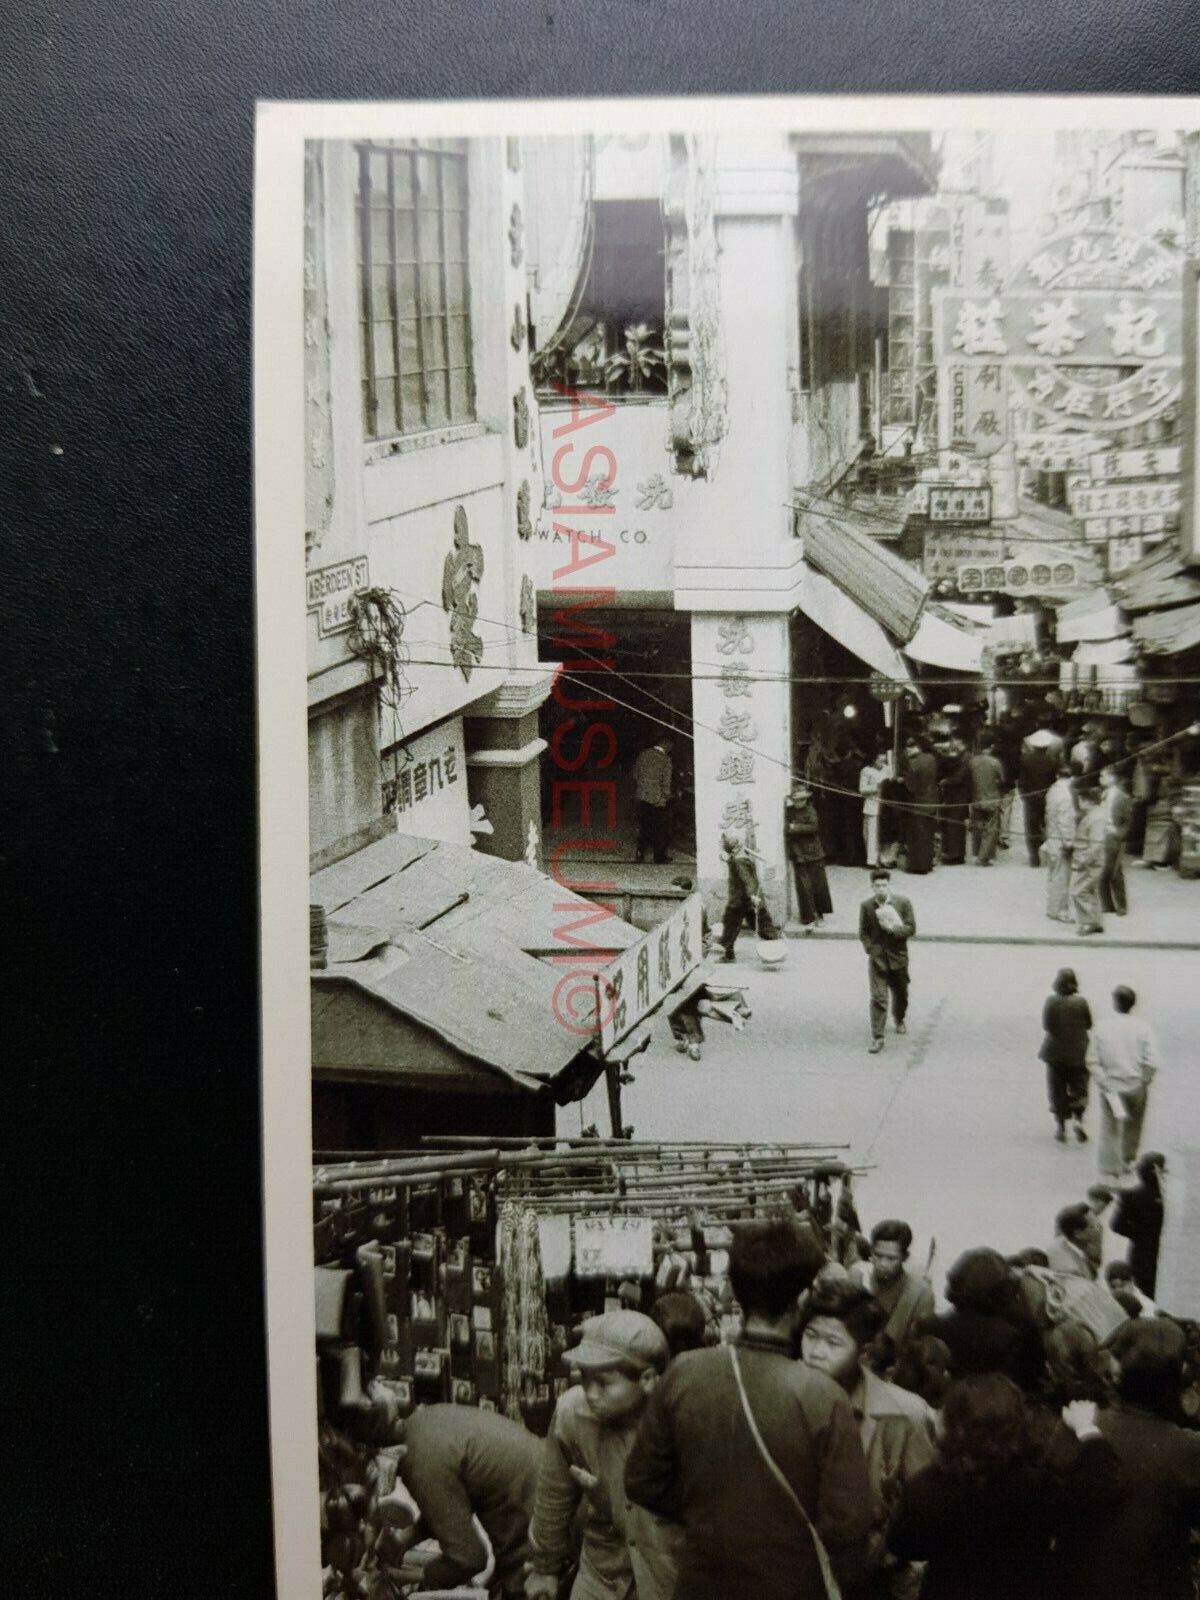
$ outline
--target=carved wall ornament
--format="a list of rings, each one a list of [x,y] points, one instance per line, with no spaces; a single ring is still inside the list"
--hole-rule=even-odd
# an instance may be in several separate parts
[[[525,449],[529,442],[530,417],[526,391],[523,386],[513,398],[513,412],[514,442],[517,449]]]
[[[637,507],[641,510],[661,509],[665,511],[673,508],[673,492],[662,475],[657,473],[637,483]]]
[[[519,304],[514,306],[513,325],[510,334],[510,340],[513,350],[519,352],[527,341],[527,327],[525,317]]]
[[[718,637],[715,648],[720,654],[728,656],[753,653],[754,641],[745,618],[739,616],[719,624],[717,629]]]
[[[521,266],[523,259],[523,232],[524,226],[522,214],[519,204],[513,203],[508,231],[511,265],[515,268]]]
[[[517,492],[516,509],[517,533],[522,540],[530,540],[533,535],[533,526],[530,515],[531,495],[530,486],[528,480],[523,480]]]
[[[460,505],[454,511],[452,550],[445,560],[443,572],[442,604],[450,620],[450,644],[452,658],[468,682],[472,671],[482,660],[484,647],[482,639],[475,630],[478,608],[477,590],[484,571],[483,546],[469,542],[468,520],[465,508]]]
[[[665,337],[669,402],[669,444],[675,471],[695,478],[712,477],[728,426],[727,395],[722,352],[716,229],[714,216],[716,139],[712,135],[680,135],[669,138],[671,168],[665,205],[667,308]]]
[[[522,577],[520,593],[519,612],[523,634],[531,635],[536,632],[537,616],[536,596],[532,578],[527,574]]]

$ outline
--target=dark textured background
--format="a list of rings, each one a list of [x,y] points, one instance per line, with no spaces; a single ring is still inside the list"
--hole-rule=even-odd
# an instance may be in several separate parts
[[[0,1111],[12,1153],[0,1231],[5,1456],[0,1505],[0,1574],[12,1596],[266,1596],[271,1584],[259,1217],[250,433],[252,119],[254,98],[609,94],[833,90],[1185,92],[1200,83],[1200,10],[1193,0],[1033,0],[743,3],[732,0],[477,0],[457,6],[401,0],[125,0],[123,5],[25,0],[6,8],[0,77],[0,524],[6,819],[0,832],[7,978]]]

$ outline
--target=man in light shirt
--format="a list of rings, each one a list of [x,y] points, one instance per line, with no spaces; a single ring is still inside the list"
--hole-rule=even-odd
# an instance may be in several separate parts
[[[1047,869],[1047,917],[1068,923],[1074,920],[1071,910],[1070,887],[1072,856],[1075,838],[1077,806],[1069,767],[1063,762],[1058,768],[1057,778],[1048,791],[1045,803],[1045,836],[1043,851]]]
[[[1107,1176],[1120,1177],[1132,1172],[1138,1153],[1150,1086],[1159,1067],[1159,1048],[1153,1028],[1134,1014],[1136,994],[1124,984],[1113,991],[1114,1013],[1092,1030],[1089,1052],[1092,1077],[1100,1093],[1101,1133],[1099,1148],[1100,1170]]]

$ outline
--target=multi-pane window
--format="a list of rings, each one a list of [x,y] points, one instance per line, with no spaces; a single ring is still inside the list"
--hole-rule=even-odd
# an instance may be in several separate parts
[[[383,439],[475,420],[468,276],[467,140],[444,139],[376,142],[358,146],[357,235],[360,279],[364,410],[367,437]]]

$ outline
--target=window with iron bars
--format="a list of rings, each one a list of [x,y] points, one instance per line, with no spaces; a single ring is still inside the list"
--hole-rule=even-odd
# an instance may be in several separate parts
[[[366,437],[376,439],[421,432],[476,420],[469,295],[467,140],[461,139],[370,142],[358,146],[357,232]]]

